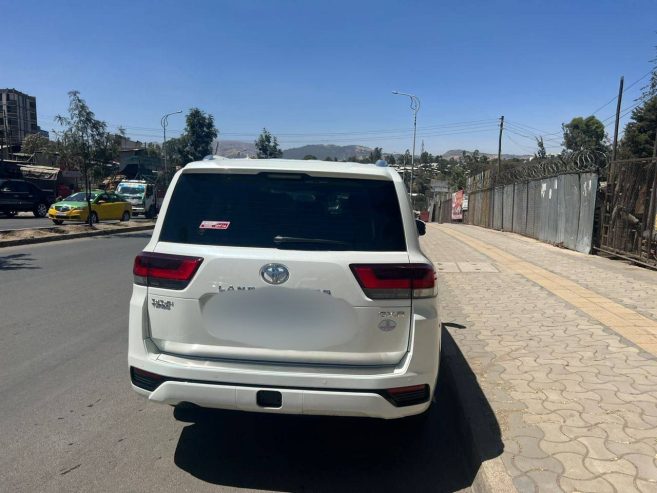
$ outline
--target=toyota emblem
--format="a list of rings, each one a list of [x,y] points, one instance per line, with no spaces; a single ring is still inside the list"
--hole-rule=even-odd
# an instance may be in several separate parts
[[[289,272],[286,266],[279,264],[275,263],[271,263],[263,266],[260,270],[260,275],[265,282],[269,284],[276,285],[281,284],[285,282],[289,279]]]

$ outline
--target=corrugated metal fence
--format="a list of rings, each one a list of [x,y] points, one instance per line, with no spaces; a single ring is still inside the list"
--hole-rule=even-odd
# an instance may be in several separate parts
[[[490,170],[468,178],[468,209],[464,216],[463,223],[522,234],[539,240],[589,254],[592,249],[598,184],[598,171],[606,165],[606,156],[583,152],[562,155],[506,170],[496,178]],[[448,222],[449,218],[443,214],[441,221]]]

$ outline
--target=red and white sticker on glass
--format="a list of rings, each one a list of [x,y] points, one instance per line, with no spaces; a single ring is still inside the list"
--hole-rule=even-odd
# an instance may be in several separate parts
[[[230,221],[202,221],[198,229],[226,230],[230,227]]]

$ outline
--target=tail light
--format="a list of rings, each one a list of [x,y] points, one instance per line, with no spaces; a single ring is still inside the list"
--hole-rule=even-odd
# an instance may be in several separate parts
[[[352,264],[350,267],[366,296],[372,299],[394,299],[427,298],[436,296],[436,275],[432,265],[424,264]]]
[[[429,401],[430,393],[429,385],[423,384],[422,385],[418,385],[403,387],[393,388],[385,390],[385,397],[397,407],[402,407],[414,405]]]
[[[156,374],[134,367],[130,367],[130,374],[132,383],[136,386],[149,391],[153,391],[162,383],[167,379],[160,375]]]
[[[133,270],[134,282],[139,285],[169,289],[180,290],[185,288],[189,283],[195,274],[203,260],[201,257],[193,257],[158,253],[142,252],[135,258]]]

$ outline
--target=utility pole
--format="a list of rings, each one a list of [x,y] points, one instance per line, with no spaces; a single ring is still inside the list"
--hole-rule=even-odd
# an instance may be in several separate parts
[[[616,160],[617,151],[618,135],[620,115],[624,82],[624,77],[621,75],[619,87],[619,92],[617,100],[617,105],[615,123],[613,144],[612,157],[612,162]]]
[[[414,210],[413,187],[414,163],[416,136],[417,118],[417,114],[420,108],[420,101],[418,97],[414,95],[397,91],[393,91],[393,94],[397,95],[401,95],[409,97],[411,101],[410,108],[413,112],[414,117],[413,124],[413,142],[411,159],[410,190],[410,198],[411,206]]]
[[[497,174],[499,175],[501,171],[501,153],[502,141],[502,137],[504,122],[504,118],[503,114],[500,118],[500,128],[499,132],[498,151],[498,161]]]
[[[166,114],[161,118],[161,125],[163,129],[163,143],[162,152],[164,160],[165,181],[168,186],[168,174],[167,163],[166,140],[166,128],[168,125],[168,117],[172,115],[182,113],[182,109],[178,111]]]

